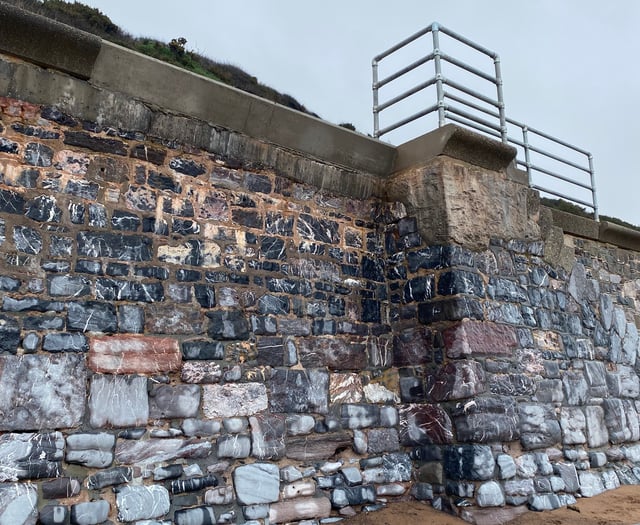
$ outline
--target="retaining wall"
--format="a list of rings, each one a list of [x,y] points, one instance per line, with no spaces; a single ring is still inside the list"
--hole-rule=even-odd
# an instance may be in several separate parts
[[[526,511],[555,508],[620,485],[640,482],[640,391],[636,297],[639,287],[637,234],[610,224],[576,219],[545,209],[512,164],[514,150],[451,125],[397,148],[299,114],[0,4],[0,210],[0,523],[45,523],[325,523],[396,500],[416,498],[476,523],[498,523]],[[25,46],[18,33],[21,27],[37,28],[42,41]]]

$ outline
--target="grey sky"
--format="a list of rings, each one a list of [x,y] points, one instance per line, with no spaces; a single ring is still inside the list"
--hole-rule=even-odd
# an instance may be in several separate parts
[[[500,54],[507,115],[594,153],[600,211],[640,225],[640,164],[636,157],[640,142],[640,71],[636,64],[640,51],[640,3],[635,0],[533,0],[396,0],[388,3],[375,0],[326,0],[317,3],[300,0],[180,0],[82,0],[101,10],[122,28],[135,36],[150,36],[166,41],[176,37],[186,37],[188,48],[217,60],[240,66],[263,83],[290,94],[325,119],[335,123],[351,122],[363,133],[372,133],[371,98],[371,57],[435,21]],[[414,137],[433,128],[426,122],[422,130],[414,131]],[[389,137],[396,144],[413,137]]]

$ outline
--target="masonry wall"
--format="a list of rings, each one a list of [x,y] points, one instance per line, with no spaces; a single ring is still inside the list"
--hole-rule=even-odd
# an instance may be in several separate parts
[[[640,484],[640,391],[637,320],[638,252],[608,244],[592,222],[576,228],[544,208],[511,165],[512,150],[452,126],[397,149],[296,114],[275,117],[262,128],[263,102],[233,94],[238,113],[251,115],[239,131],[203,104],[203,118],[190,114],[189,106],[159,107],[156,93],[126,94],[140,79],[134,75],[118,91],[115,81],[134,64],[146,68],[143,80],[169,75],[205,94],[200,80],[92,40],[91,51],[75,50],[88,63],[38,66],[49,58],[2,55],[0,62],[0,425],[0,522],[16,524],[173,523],[326,523],[397,500],[416,498],[475,523],[499,523],[526,511],[556,508],[624,484]],[[633,234],[604,224],[622,246],[633,246]],[[235,106],[227,106],[219,115],[233,124]],[[112,79],[101,60],[121,64]]]

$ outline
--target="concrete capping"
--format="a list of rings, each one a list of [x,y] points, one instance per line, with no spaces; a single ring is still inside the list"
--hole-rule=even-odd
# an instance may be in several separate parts
[[[8,54],[25,59],[42,66],[57,69],[83,79],[90,78],[94,63],[101,47],[101,39],[95,36],[58,22],[0,1],[0,50]]]
[[[551,211],[553,219],[553,225],[561,228],[566,233],[594,240],[599,240],[599,230],[598,223],[592,219],[582,217],[552,208],[547,208]]]
[[[601,221],[599,224],[599,240],[606,243],[613,244],[620,247],[636,251],[640,251],[640,232],[617,224],[606,221]]]
[[[394,172],[426,165],[430,160],[439,155],[445,155],[478,166],[494,171],[505,171],[512,163],[516,157],[517,151],[514,147],[452,124],[448,124],[444,126],[401,145],[397,148],[398,154],[393,167]]]
[[[551,212],[553,220],[553,225],[562,229],[565,233],[613,245],[622,248],[636,251],[640,251],[640,232],[630,228],[606,221],[597,222],[593,219],[582,217],[551,208],[547,208]]]

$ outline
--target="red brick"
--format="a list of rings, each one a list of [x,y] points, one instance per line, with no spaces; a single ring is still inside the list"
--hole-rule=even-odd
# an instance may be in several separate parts
[[[519,343],[515,329],[510,326],[490,322],[464,321],[446,330],[443,333],[447,356],[451,358],[458,358],[471,355],[511,355]]]
[[[167,337],[149,337],[133,335],[119,335],[108,337],[94,337],[90,339],[90,347],[88,355],[88,367],[95,372],[120,374],[145,373],[151,374],[169,372],[179,369],[182,361],[178,341]]]

